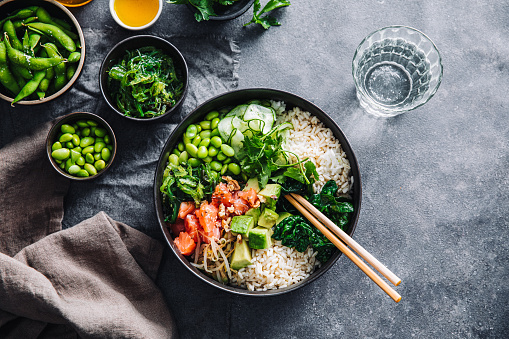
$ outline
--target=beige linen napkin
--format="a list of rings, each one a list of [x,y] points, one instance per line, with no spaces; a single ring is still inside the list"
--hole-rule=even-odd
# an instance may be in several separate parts
[[[60,230],[63,213],[63,199],[70,183],[54,171],[46,158],[45,149],[45,138],[51,124],[47,123],[36,131],[0,149],[0,338],[177,338],[176,326],[160,291],[154,283],[163,249],[160,243],[141,232],[122,223],[113,220],[102,212],[66,230]]]

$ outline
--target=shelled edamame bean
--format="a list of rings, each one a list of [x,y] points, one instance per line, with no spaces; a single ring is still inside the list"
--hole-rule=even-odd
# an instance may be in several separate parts
[[[168,161],[175,166],[179,165],[197,167],[207,162],[212,170],[222,175],[227,174],[239,175],[241,171],[240,167],[234,160],[235,152],[233,148],[227,144],[223,143],[217,128],[220,120],[220,113],[214,110],[208,113],[203,120],[188,126],[180,140],[169,156]]]
[[[113,140],[106,129],[97,122],[93,120],[78,119],[69,123],[62,124],[56,138],[51,147],[51,155],[60,168],[72,176],[81,177],[87,177],[96,175],[105,168],[111,159],[113,150]]]
[[[72,26],[63,20],[51,16],[43,6],[30,6],[15,11],[7,15],[0,15],[0,91],[4,94],[13,98],[12,105],[21,100],[41,100],[59,91],[71,80],[77,70],[77,64],[81,58],[81,48],[78,34],[72,31]]]

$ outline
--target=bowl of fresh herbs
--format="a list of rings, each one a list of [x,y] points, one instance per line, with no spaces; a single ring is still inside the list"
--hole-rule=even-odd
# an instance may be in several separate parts
[[[191,112],[171,133],[162,151],[156,168],[154,182],[154,197],[156,214],[165,240],[181,263],[202,281],[226,292],[251,296],[273,296],[296,290],[316,280],[332,267],[342,254],[325,237],[288,204],[284,196],[291,193],[301,194],[351,236],[355,229],[360,212],[361,198],[361,182],[359,166],[354,153],[343,132],[330,116],[311,102],[292,93],[268,88],[253,88],[232,91],[210,99]],[[344,170],[331,162],[332,180],[325,178],[315,160],[305,157],[287,162],[292,152],[282,139],[289,138],[295,126],[283,120],[286,114],[306,115],[313,123],[329,129],[329,137],[342,147],[341,158],[333,161],[349,161],[343,168],[348,168],[345,182],[337,184],[336,174]],[[303,279],[285,284],[281,275],[278,287],[257,284],[256,279],[247,281],[260,264],[263,272],[263,264],[255,257],[264,251],[270,256],[282,248],[282,252],[291,251],[296,257],[313,248],[320,264],[313,267]],[[253,215],[255,225],[244,230],[234,229],[233,220],[237,215],[247,220]],[[258,234],[265,234],[267,238],[261,247],[253,241]],[[275,214],[279,215],[275,222],[261,216]],[[262,204],[257,204],[255,196],[248,197],[253,188]],[[248,207],[242,211],[243,197],[247,195]],[[267,194],[262,192],[269,187],[279,189]],[[321,138],[320,145],[329,144],[329,139]],[[261,214],[255,218],[258,207]]]
[[[138,35],[123,40],[114,46],[104,59],[100,69],[100,88],[103,96],[108,105],[121,116],[134,121],[153,121],[167,117],[174,113],[182,104],[186,95],[188,86],[188,69],[186,61],[178,49],[165,39],[150,35]]]

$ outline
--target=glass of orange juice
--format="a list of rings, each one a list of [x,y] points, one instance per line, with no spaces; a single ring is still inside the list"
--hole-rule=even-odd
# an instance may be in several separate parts
[[[78,7],[87,4],[93,0],[55,0],[58,2],[68,7]]]
[[[156,22],[159,17],[162,10],[163,2],[162,0],[110,0],[110,12],[117,23],[124,28],[132,30],[140,30],[148,28]]]

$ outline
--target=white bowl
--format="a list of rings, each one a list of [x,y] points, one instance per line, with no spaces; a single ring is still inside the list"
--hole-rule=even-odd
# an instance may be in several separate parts
[[[158,19],[162,11],[163,4],[163,0],[158,0],[159,6],[158,11],[156,15],[153,20],[146,24],[142,26],[129,26],[122,22],[118,16],[114,8],[114,4],[116,0],[110,0],[109,4],[110,12],[114,20],[122,27],[129,30],[142,30],[148,28],[154,24]]]

